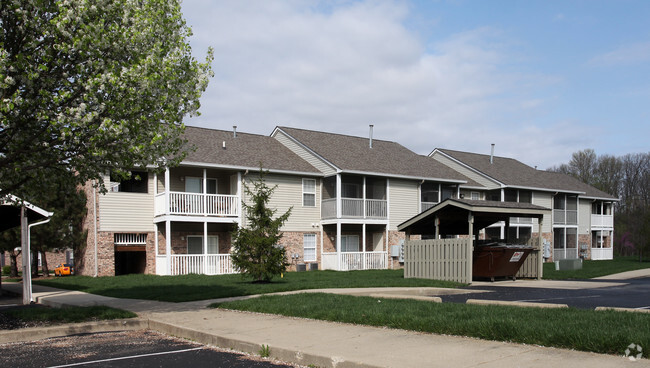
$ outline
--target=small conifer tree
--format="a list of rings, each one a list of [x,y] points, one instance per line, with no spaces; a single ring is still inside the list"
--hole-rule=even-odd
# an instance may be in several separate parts
[[[292,208],[288,209],[284,214],[276,218],[274,216],[277,210],[268,207],[268,203],[277,186],[269,187],[264,178],[266,173],[261,167],[259,176],[253,183],[253,188],[244,183],[245,193],[250,200],[251,205],[243,201],[242,205],[245,211],[247,223],[245,228],[240,226],[233,232],[233,249],[231,255],[233,265],[239,269],[242,275],[252,278],[254,282],[265,283],[270,282],[273,277],[282,274],[288,265],[284,247],[278,245],[282,235],[280,228],[289,218]]]

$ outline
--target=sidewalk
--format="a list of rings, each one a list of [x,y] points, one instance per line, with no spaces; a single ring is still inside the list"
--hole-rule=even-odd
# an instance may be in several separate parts
[[[622,357],[467,338],[371,327],[234,311],[206,309],[206,305],[214,301],[175,303],[111,298],[74,291],[60,290],[34,285],[34,294],[40,303],[54,305],[107,305],[136,312],[147,321],[149,328],[202,343],[257,354],[263,345],[269,345],[271,356],[286,362],[323,367],[446,367],[543,367],[564,366],[593,368],[619,366],[641,367],[650,365],[648,360],[634,362]],[[20,284],[3,284],[3,288],[20,289]]]

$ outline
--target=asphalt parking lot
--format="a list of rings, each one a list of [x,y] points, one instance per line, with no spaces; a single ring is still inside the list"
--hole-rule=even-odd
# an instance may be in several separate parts
[[[285,368],[294,366],[276,362],[271,362],[260,358],[222,350],[171,337],[152,331],[125,331],[68,336],[21,343],[0,344],[0,366],[7,367],[105,367],[188,367],[196,368],[209,367],[234,367]]]
[[[562,289],[507,286],[513,281],[496,281],[494,286],[484,285],[467,287],[467,289],[485,290],[490,292],[474,293],[442,296],[442,302],[448,302],[465,303],[467,299],[478,299],[543,303],[566,304],[571,307],[583,309],[593,309],[597,307],[616,307],[627,308],[650,309],[650,277],[620,281],[620,285],[599,288],[573,289]],[[595,280],[583,280],[587,282],[599,282]]]

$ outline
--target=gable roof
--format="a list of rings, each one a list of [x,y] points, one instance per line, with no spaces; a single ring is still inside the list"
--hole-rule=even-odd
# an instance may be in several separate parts
[[[9,194],[3,198],[0,198],[0,232],[10,229],[14,227],[20,226],[21,222],[20,216],[20,207],[23,206],[26,208],[26,216],[29,222],[51,217],[54,214],[39,207],[10,194]]]
[[[312,152],[320,157],[340,171],[350,173],[377,174],[388,176],[424,179],[456,183],[471,183],[477,185],[470,179],[446,166],[424,156],[416,154],[405,147],[395,142],[376,139],[372,140],[372,149],[367,138],[286,127],[277,127],[276,129],[289,136]]]
[[[439,221],[440,235],[453,235],[468,234],[468,214],[472,212],[475,229],[479,230],[500,221],[505,221],[509,218],[516,217],[543,218],[543,215],[551,215],[551,209],[527,203],[471,200],[449,198],[403,222],[397,226],[399,231],[408,231],[412,234],[432,235],[435,231],[435,220]]]
[[[199,163],[237,168],[260,169],[260,163],[265,170],[273,171],[302,173],[320,175],[318,170],[272,137],[246,133],[236,132],[236,138],[233,131],[218,130],[186,126],[184,136],[187,140],[188,154],[182,163],[186,164]]]
[[[538,170],[512,158],[493,156],[493,163],[490,163],[490,155],[479,154],[445,149],[435,149],[431,154],[438,152],[471,168],[483,175],[496,181],[508,187],[572,193],[581,194],[586,197],[612,200],[616,200],[616,197],[595,188],[569,175],[553,172]]]

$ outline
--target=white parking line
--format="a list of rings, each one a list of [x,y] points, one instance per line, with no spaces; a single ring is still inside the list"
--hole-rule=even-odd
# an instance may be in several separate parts
[[[200,350],[204,348],[202,347],[195,348],[180,350],[164,352],[146,354],[123,357],[114,358],[110,359],[106,359],[91,361],[76,363],[69,364],[65,365],[53,366],[47,368],[57,368],[77,366],[105,362],[115,361],[136,358],[153,356],[171,354]]]

